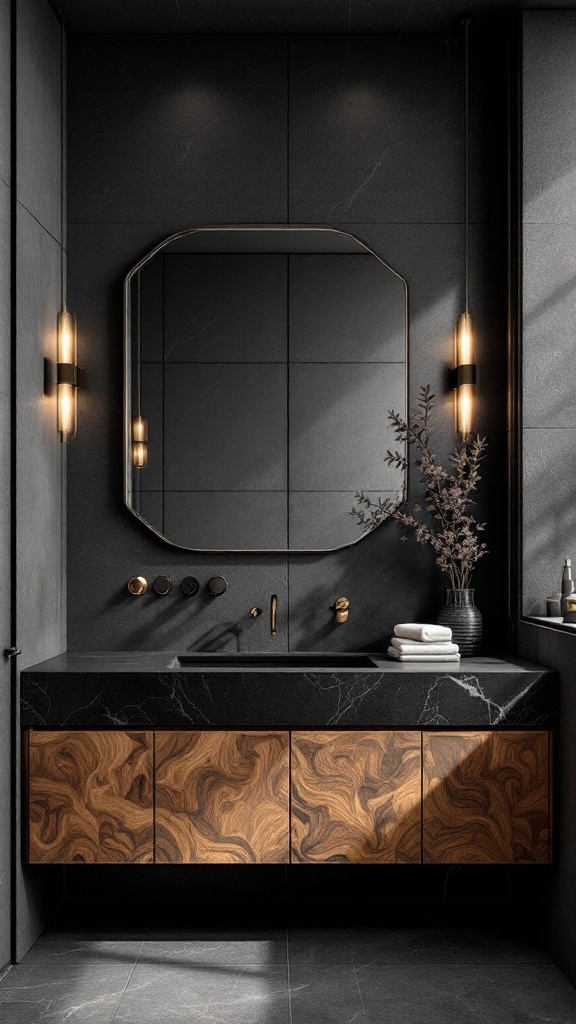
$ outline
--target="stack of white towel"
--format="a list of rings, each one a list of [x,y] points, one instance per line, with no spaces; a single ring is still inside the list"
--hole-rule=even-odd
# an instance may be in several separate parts
[[[450,628],[433,624],[402,623],[396,626],[388,650],[388,654],[397,660],[404,662],[458,662],[460,657],[458,644],[452,643],[452,632]]]

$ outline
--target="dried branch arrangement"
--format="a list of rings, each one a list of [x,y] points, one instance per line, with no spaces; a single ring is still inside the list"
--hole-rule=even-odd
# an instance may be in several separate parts
[[[485,528],[485,523],[479,523],[470,510],[475,503],[473,495],[480,480],[479,466],[486,454],[487,440],[479,437],[461,443],[449,457],[450,469],[445,469],[430,448],[433,431],[431,421],[435,398],[429,385],[421,386],[415,413],[407,423],[394,411],[389,411],[388,416],[395,429],[395,439],[406,447],[411,445],[417,452],[416,465],[425,488],[425,509],[415,503],[411,512],[396,508],[390,498],[373,500],[361,490],[355,494],[356,505],[349,514],[356,517],[363,529],[372,529],[388,518],[395,519],[407,528],[412,528],[419,543],[429,543],[436,553],[436,564],[449,576],[452,589],[465,589],[469,587],[473,571],[479,559],[488,553],[486,544],[480,541],[479,536]],[[385,463],[407,472],[408,464],[407,456],[399,451],[387,450]],[[403,535],[401,541],[407,541],[407,536]]]

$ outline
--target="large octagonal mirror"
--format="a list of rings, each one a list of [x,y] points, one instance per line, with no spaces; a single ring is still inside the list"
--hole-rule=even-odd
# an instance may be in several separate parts
[[[158,535],[174,546],[197,551],[326,551],[348,546],[363,538],[356,519],[349,515],[356,489],[401,501],[406,487],[403,472],[384,463],[386,450],[396,446],[387,411],[406,412],[407,292],[405,280],[353,235],[326,227],[204,227],[182,232],[165,240],[128,273],[125,291],[125,499],[130,510]]]

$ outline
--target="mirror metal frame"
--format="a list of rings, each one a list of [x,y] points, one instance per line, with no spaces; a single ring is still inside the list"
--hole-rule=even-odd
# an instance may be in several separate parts
[[[407,281],[372,249],[351,233],[329,226],[317,225],[282,224],[278,225],[206,225],[177,232],[165,238],[151,250],[129,271],[124,280],[124,310],[123,331],[124,349],[123,428],[124,450],[124,504],[131,514],[159,539],[174,548],[199,554],[299,555],[304,554],[318,555],[331,553],[355,546],[384,523],[364,531],[353,541],[331,548],[235,549],[195,548],[177,544],[159,532],[132,507],[132,416],[131,399],[132,361],[131,340],[132,305],[131,284],[136,274],[161,251],[172,243],[186,236],[207,232],[246,232],[251,231],[314,232],[331,233],[347,236],[382,264],[402,282],[404,295],[404,348],[406,372],[404,378],[404,405],[408,416],[409,377],[408,288]],[[397,508],[407,501],[409,471],[407,467]]]

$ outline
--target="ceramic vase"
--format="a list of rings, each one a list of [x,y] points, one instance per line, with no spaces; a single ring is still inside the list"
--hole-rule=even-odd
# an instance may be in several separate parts
[[[459,645],[460,654],[464,657],[471,657],[478,653],[482,638],[482,615],[474,603],[474,589],[446,589],[446,602],[439,614],[437,620],[438,624],[450,627],[452,631],[452,641]]]

